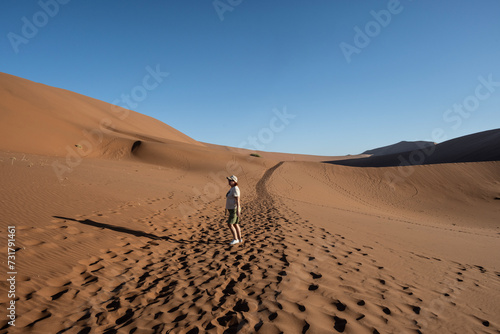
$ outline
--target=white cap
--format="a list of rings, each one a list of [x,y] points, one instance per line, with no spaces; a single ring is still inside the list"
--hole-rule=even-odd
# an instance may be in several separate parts
[[[231,180],[237,183],[238,181],[237,177],[234,175],[231,176],[226,178],[229,180]]]

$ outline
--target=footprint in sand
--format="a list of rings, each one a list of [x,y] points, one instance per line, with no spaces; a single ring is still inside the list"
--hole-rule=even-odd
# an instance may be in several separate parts
[[[62,249],[62,248],[59,244],[52,242],[47,242],[49,243],[45,243],[41,245],[42,248],[55,249]]]
[[[24,246],[28,246],[30,247],[37,246],[41,245],[45,243],[44,241],[32,239],[27,239],[29,240],[24,240],[23,243]]]

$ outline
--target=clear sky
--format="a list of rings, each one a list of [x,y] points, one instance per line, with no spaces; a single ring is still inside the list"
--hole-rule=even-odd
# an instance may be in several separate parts
[[[197,140],[217,144],[269,151],[326,155],[357,154],[369,149],[407,140],[430,140],[438,142],[468,134],[500,127],[500,0],[461,1],[443,0],[360,1],[348,0],[215,0],[128,1],[60,0],[23,1],[5,0],[0,2],[1,52],[0,71],[124,106],[163,121]]]

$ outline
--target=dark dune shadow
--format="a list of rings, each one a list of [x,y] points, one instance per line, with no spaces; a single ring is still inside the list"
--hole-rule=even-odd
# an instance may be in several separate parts
[[[131,153],[135,153],[140,146],[141,146],[142,142],[138,140],[139,141],[135,141],[132,146],[131,151]]]

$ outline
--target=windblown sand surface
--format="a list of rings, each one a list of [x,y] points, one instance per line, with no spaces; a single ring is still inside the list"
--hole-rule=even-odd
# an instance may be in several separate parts
[[[352,167],[321,163],[320,158],[265,154],[261,158],[251,157],[248,152],[200,143],[155,120],[132,112],[122,120],[108,104],[72,93],[2,74],[0,78],[1,129],[0,172],[2,176],[1,228],[16,225],[16,327],[8,325],[6,315],[8,284],[3,278],[0,284],[0,333],[408,333],[500,333],[500,161],[437,164],[401,167]],[[225,175],[238,174],[242,194],[244,243],[229,247],[230,235],[224,221],[224,196],[228,188]],[[109,119],[113,126],[98,131],[101,119]],[[64,113],[72,108],[80,110],[70,117]],[[3,232],[2,245],[8,240]]]

